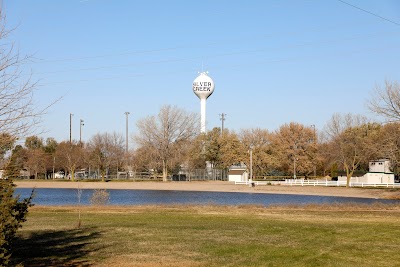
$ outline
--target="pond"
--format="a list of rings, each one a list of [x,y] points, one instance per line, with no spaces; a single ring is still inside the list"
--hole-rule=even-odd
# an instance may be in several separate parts
[[[400,200],[371,199],[363,198],[323,196],[297,195],[285,194],[249,193],[221,192],[188,191],[146,190],[130,190],[106,189],[110,196],[110,205],[138,205],[161,204],[200,204],[205,205],[209,204],[224,205],[246,205],[251,204],[269,206],[267,205],[292,204],[306,204],[339,203],[357,203],[370,204],[378,202],[381,203],[400,203]],[[56,189],[40,188],[35,190],[34,204],[46,206],[77,205],[77,204],[86,205],[90,205],[90,199],[95,190],[91,189],[82,189],[81,192],[80,202],[78,202],[78,189]],[[14,192],[22,198],[28,197],[33,189],[25,188],[16,188]]]

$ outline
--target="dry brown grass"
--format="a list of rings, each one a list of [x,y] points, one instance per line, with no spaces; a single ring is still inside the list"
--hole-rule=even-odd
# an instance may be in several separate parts
[[[92,266],[101,266],[107,267],[111,266],[126,267],[157,267],[161,266],[166,267],[193,267],[204,266],[204,264],[198,262],[185,259],[177,259],[176,257],[172,256],[145,255],[125,255],[121,256],[117,256],[107,260],[99,264],[95,264]]]
[[[271,205],[267,206],[259,205],[239,205],[235,206],[223,205],[193,205],[189,204],[157,205],[145,205],[127,206],[109,205],[105,206],[101,205],[97,206],[32,206],[30,210],[47,211],[52,212],[56,211],[61,212],[74,212],[79,209],[84,212],[105,213],[141,213],[145,211],[148,212],[184,212],[189,210],[201,214],[222,214],[226,213],[235,214],[242,214],[257,213],[273,211],[300,210],[301,211],[386,211],[400,211],[400,204],[392,204],[376,203],[372,204],[352,203],[335,203],[331,204],[326,203],[322,204],[299,204]]]
[[[74,228],[78,207],[32,207],[28,220],[20,232],[21,238],[19,260],[28,266],[43,263],[60,266],[190,266],[263,266],[268,261],[274,266],[393,266],[400,261],[400,256],[392,252],[400,249],[396,238],[400,233],[397,226],[400,219],[400,205],[380,205],[341,204],[325,205],[291,205],[267,207],[252,205],[235,206],[201,205],[150,205],[129,207],[123,206],[81,206],[82,227],[78,229]],[[42,247],[38,254],[34,251],[34,247]]]

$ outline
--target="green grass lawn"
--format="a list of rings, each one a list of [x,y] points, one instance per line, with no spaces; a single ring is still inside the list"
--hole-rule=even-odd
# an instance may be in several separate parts
[[[285,207],[266,208],[258,207],[185,206],[107,207],[81,207],[82,226],[78,228],[78,207],[32,207],[29,213],[28,220],[19,231],[14,254],[14,263],[26,266],[211,266],[399,266],[400,262],[400,219],[400,207],[337,206]]]

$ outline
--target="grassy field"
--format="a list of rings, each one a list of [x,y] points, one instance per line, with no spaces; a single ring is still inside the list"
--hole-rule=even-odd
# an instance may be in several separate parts
[[[78,228],[78,207],[33,207],[30,211],[28,220],[19,231],[13,263],[25,266],[223,266],[400,266],[400,241],[400,206],[335,206],[277,207],[268,208],[251,206],[233,207],[211,206],[163,206],[123,207],[81,207],[82,226]]]

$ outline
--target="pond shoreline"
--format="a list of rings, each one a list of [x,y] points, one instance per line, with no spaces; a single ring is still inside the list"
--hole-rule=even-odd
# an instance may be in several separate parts
[[[151,190],[165,190],[188,191],[223,192],[254,193],[279,194],[311,195],[345,197],[369,198],[378,199],[400,199],[400,190],[391,188],[353,188],[337,187],[315,186],[300,186],[278,185],[266,185],[251,187],[244,185],[236,185],[232,182],[224,181],[200,181],[164,182],[125,182],[120,181],[102,182],[88,182],[84,181],[78,182],[66,181],[32,180],[27,180],[23,181],[15,181],[16,188],[70,188],[93,189],[118,189]]]

